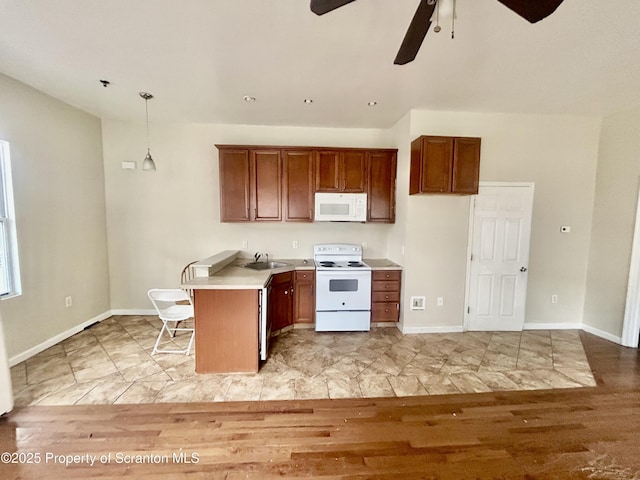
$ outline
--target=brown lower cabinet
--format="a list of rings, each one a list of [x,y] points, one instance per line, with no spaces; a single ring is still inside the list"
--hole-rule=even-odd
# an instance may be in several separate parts
[[[372,303],[371,322],[399,322],[401,282],[401,270],[374,270],[372,273]]]
[[[293,319],[294,323],[313,324],[315,321],[315,272],[312,270],[295,271],[294,294],[294,312]]]
[[[199,373],[257,372],[259,365],[258,342],[259,302],[260,290],[233,290],[195,289],[194,294],[195,324],[195,371]]]

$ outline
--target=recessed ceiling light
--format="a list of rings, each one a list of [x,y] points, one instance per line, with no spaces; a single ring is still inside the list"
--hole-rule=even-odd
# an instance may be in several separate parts
[[[313,99],[307,98],[305,100],[304,98],[304,102],[305,104],[309,104],[313,103]]]
[[[377,101],[369,101],[367,105],[371,107],[375,106],[377,105]]]
[[[256,97],[246,95],[242,98],[247,102],[254,102],[256,101]]]

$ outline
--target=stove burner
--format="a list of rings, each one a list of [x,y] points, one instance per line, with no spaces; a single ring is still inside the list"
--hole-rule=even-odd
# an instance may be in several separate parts
[[[323,267],[332,267],[336,266],[334,261],[321,261],[320,264]]]
[[[349,267],[363,267],[366,266],[362,263],[358,261],[349,261],[348,264]]]

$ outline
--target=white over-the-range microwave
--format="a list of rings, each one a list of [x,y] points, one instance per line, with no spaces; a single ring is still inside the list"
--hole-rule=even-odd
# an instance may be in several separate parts
[[[365,222],[367,214],[367,193],[331,193],[319,192],[315,194],[315,210],[314,221],[351,222]]]

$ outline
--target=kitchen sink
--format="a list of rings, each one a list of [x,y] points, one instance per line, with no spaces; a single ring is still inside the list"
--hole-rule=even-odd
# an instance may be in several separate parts
[[[273,261],[269,262],[253,262],[245,264],[244,267],[256,270],[262,270],[273,269],[288,266],[291,264]]]

